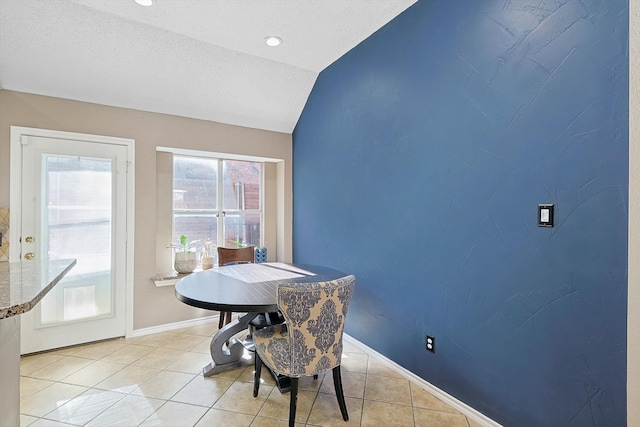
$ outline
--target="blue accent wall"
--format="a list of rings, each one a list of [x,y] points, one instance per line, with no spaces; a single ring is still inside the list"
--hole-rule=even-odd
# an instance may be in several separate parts
[[[626,351],[628,187],[628,0],[421,0],[321,73],[293,134],[294,154],[294,262],[326,265],[357,275],[356,290],[345,332],[453,396],[506,426],[621,426],[626,424]],[[555,228],[537,228],[537,205],[555,203]],[[435,335],[436,352],[425,352],[425,334]]]

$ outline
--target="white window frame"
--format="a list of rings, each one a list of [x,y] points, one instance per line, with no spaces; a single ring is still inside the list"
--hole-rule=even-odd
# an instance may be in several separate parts
[[[175,209],[172,205],[172,219],[176,217],[176,213],[196,215],[202,213],[206,213],[216,217],[217,227],[217,234],[215,243],[216,247],[225,245],[225,220],[226,215],[259,215],[260,219],[260,234],[258,246],[262,245],[264,241],[264,226],[265,222],[264,213],[264,201],[265,195],[264,186],[265,166],[264,161],[253,159],[241,159],[221,157],[210,155],[206,156],[185,154],[178,154],[174,152],[174,162],[176,156],[184,158],[204,158],[212,161],[216,161],[217,165],[216,192],[216,207],[209,209]],[[228,209],[224,208],[224,172],[223,163],[226,161],[239,161],[257,163],[261,164],[259,191],[260,205],[260,209]],[[175,231],[172,230],[172,237]]]
[[[277,174],[276,180],[284,179],[281,175],[284,169],[283,160],[278,158],[198,150],[161,146],[157,146],[156,151],[159,155],[164,154],[200,157],[219,158],[227,160],[240,160],[263,163],[262,180],[262,201],[261,205],[262,213],[261,242],[268,250],[268,259],[291,261],[287,254],[281,257],[278,255],[279,251],[284,251],[284,246],[281,240],[282,234],[286,232],[280,217],[282,211],[280,205],[285,202],[281,190],[273,187],[273,181],[267,182],[267,169],[276,167],[269,172],[272,181]],[[173,251],[167,249],[167,245],[172,243],[172,221],[173,217],[172,192],[173,175],[169,176],[167,168],[169,164],[163,159],[163,166],[159,169],[160,165],[156,164],[156,189],[157,193],[156,202],[157,221],[156,226],[156,273],[153,279],[157,286],[166,286],[171,280],[165,283],[163,279],[155,280],[159,278],[168,278],[173,276]],[[157,157],[158,161],[162,157]]]

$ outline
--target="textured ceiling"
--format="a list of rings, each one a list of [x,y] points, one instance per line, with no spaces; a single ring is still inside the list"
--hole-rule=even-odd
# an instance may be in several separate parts
[[[293,130],[319,72],[407,8],[417,0],[157,0],[153,7],[141,7],[132,0],[0,0],[0,87],[5,89],[195,118],[289,133]],[[266,47],[264,37],[278,34],[285,42],[278,48]]]

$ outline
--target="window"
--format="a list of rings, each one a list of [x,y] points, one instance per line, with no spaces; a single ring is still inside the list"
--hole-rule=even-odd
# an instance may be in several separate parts
[[[231,247],[239,245],[249,245],[262,246],[263,216],[262,201],[263,187],[263,163],[256,162],[176,155],[173,158],[173,223],[172,242],[176,244],[180,241],[179,237],[182,233],[191,241],[211,242],[219,246]]]

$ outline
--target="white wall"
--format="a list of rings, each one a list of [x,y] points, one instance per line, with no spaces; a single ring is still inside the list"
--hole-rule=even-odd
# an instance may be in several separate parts
[[[135,139],[135,220],[133,330],[142,329],[213,314],[209,311],[193,309],[175,299],[173,286],[157,288],[151,278],[158,273],[156,264],[157,230],[157,191],[156,146],[256,157],[282,159],[277,165],[284,173],[278,174],[282,187],[273,198],[278,200],[276,221],[280,227],[277,243],[270,237],[270,252],[277,253],[279,261],[291,261],[292,185],[292,137],[288,134],[234,126],[214,122],[133,110],[10,91],[0,89],[0,207],[9,207],[10,126],[19,126]],[[276,176],[275,169],[269,176]],[[157,244],[167,245],[164,241]]]

